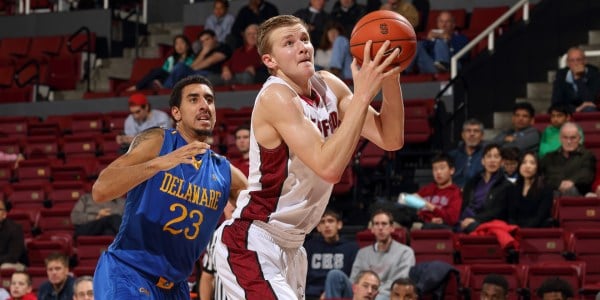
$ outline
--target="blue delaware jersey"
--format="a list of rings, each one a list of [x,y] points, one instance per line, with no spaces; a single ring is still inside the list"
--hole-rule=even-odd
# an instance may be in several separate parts
[[[167,171],[162,171],[133,189],[128,194],[120,231],[109,248],[108,253],[123,263],[150,276],[161,276],[170,281],[175,282],[186,280],[210,239],[229,197],[231,182],[231,172],[229,160],[209,150],[205,154],[196,156],[194,164],[181,164]],[[165,136],[160,155],[165,155],[187,144],[187,143],[176,130],[165,130]]]

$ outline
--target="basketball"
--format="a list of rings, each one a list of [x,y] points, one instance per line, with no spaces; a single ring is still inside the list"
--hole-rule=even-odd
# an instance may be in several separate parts
[[[374,58],[380,48],[387,39],[391,42],[388,52],[390,53],[396,48],[400,49],[399,55],[394,60],[388,69],[398,66],[403,70],[409,66],[416,53],[416,45],[417,41],[415,32],[413,27],[407,19],[401,15],[395,12],[387,10],[379,10],[370,13],[362,17],[356,24],[351,34],[350,43],[350,50],[352,55],[356,58],[359,65],[363,62],[364,49],[368,40],[372,40],[371,58]]]

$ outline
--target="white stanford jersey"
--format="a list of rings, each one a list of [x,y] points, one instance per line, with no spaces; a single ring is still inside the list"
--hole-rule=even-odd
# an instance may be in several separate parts
[[[234,214],[234,218],[251,221],[257,220],[272,224],[284,229],[297,229],[309,232],[317,225],[328,203],[334,185],[322,179],[308,167],[282,142],[276,149],[266,149],[258,145],[251,125],[249,160],[250,158],[249,189],[242,192],[237,201],[237,208]],[[338,100],[319,75],[315,74],[311,79],[312,88],[318,95],[318,99],[311,104],[307,101],[301,101],[305,117],[311,121],[325,139],[331,136],[339,124],[337,105]],[[255,101],[259,101],[261,93],[269,86],[273,84],[281,84],[290,87],[285,81],[277,77],[272,76],[265,82]]]

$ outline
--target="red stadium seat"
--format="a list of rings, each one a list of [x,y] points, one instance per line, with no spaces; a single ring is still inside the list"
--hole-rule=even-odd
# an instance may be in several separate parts
[[[64,36],[46,36],[44,37],[34,37],[32,41],[32,45],[29,57],[41,62],[46,62],[49,58],[57,56],[60,52],[64,42]]]
[[[108,249],[108,247],[112,242],[115,238],[112,236],[77,236],[77,248],[78,266],[95,266],[101,254]]]
[[[164,59],[158,58],[138,58],[134,61],[132,69],[131,74],[127,79],[113,77],[109,78],[110,82],[110,90],[115,93],[119,94],[125,91],[129,87],[136,84],[139,81],[148,73],[153,69],[161,67]]]
[[[495,236],[473,236],[462,234],[456,235],[461,264],[475,264],[506,263],[506,256],[497,239]]]
[[[20,209],[38,211],[49,204],[46,200],[46,196],[48,188],[48,184],[30,183],[14,183],[10,185],[10,190],[7,194],[7,199],[11,204],[13,209]]]
[[[533,300],[542,299],[536,296],[535,292],[540,286],[545,279],[552,277],[560,277],[568,282],[572,286],[574,291],[578,291],[582,288],[585,277],[585,272],[586,266],[585,262],[577,261],[566,261],[564,262],[547,262],[530,265],[527,274],[527,287]]]
[[[19,163],[19,168],[16,169],[16,177],[18,181],[23,183],[27,182],[32,183],[49,183],[52,177],[51,168],[52,160],[40,158],[41,159],[28,159],[23,161]]]
[[[410,242],[410,246],[414,250],[417,263],[436,260],[443,261],[449,264],[454,264],[455,246],[454,234],[449,230],[416,230],[411,231]]]
[[[470,271],[469,282],[465,285],[469,288],[470,294],[470,299],[480,299],[481,288],[482,288],[485,277],[490,274],[497,274],[502,276],[509,282],[508,299],[521,299],[519,292],[521,288],[525,287],[527,269],[526,265],[493,264],[476,264],[469,266],[469,273]]]
[[[183,34],[187,37],[190,42],[192,43],[197,40],[198,40],[199,36],[200,33],[204,30],[204,26],[202,25],[186,25],[183,30]]]
[[[473,8],[471,15],[469,24],[467,29],[462,32],[471,40],[479,34],[508,11],[508,7],[503,6],[501,7],[477,7]]]
[[[71,132],[74,134],[86,133],[90,133],[99,134],[103,132],[104,128],[104,116],[100,113],[79,113],[77,114],[71,114]]]
[[[600,264],[598,263],[600,260],[600,229],[596,228],[591,228],[589,229],[581,229],[574,231],[569,243],[569,251],[574,254],[576,260],[586,262],[585,284],[600,284]]]
[[[83,135],[71,136],[64,136],[63,152],[66,158],[81,157],[91,158],[95,158],[97,154],[97,148],[95,135],[91,134],[81,134]]]
[[[566,230],[572,232],[578,229],[593,228],[600,226],[600,198],[568,197],[562,197],[557,199],[557,206],[558,218],[560,226]]]
[[[48,199],[52,204],[53,207],[65,207],[71,209],[82,195],[87,192],[86,186],[83,182],[79,181],[64,181],[60,182],[52,182],[50,190],[48,193]]]
[[[342,177],[340,181],[334,185],[332,193],[332,196],[339,196],[344,195],[350,192],[354,186],[355,180],[355,176],[351,166],[347,166],[342,175]]]
[[[32,211],[23,210],[17,209],[12,209],[7,213],[7,218],[11,219],[21,225],[24,234],[26,238],[32,238],[32,229],[35,221],[38,215]]]
[[[31,49],[31,43],[32,41],[30,37],[20,37],[18,38],[3,38],[0,44],[0,61],[11,60],[18,58],[26,57]]]
[[[42,233],[50,233],[54,236],[57,232],[60,233],[67,233],[71,236],[73,235],[74,229],[70,216],[71,214],[71,209],[59,207],[59,208],[44,209],[40,211],[40,216],[38,222],[38,226]]]
[[[28,159],[48,159],[57,158],[59,153],[59,144],[58,140],[56,136],[32,136],[27,139],[24,148],[24,153]]]
[[[519,264],[531,264],[546,261],[559,261],[564,260],[563,254],[567,250],[565,240],[565,231],[561,228],[522,228],[519,232],[520,237],[519,248]]]

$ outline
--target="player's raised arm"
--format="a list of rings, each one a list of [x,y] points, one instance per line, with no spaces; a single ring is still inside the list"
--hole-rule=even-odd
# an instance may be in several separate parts
[[[141,133],[136,136],[133,141],[128,152],[115,160],[104,169],[100,174],[93,187],[92,191],[93,199],[98,202],[102,202],[109,201],[127,193],[131,189],[154,175],[161,170],[168,170],[181,163],[192,163],[192,157],[205,151],[210,146],[201,142],[195,141],[168,154],[163,156],[159,156],[164,137],[164,130],[159,128],[152,128]]]

